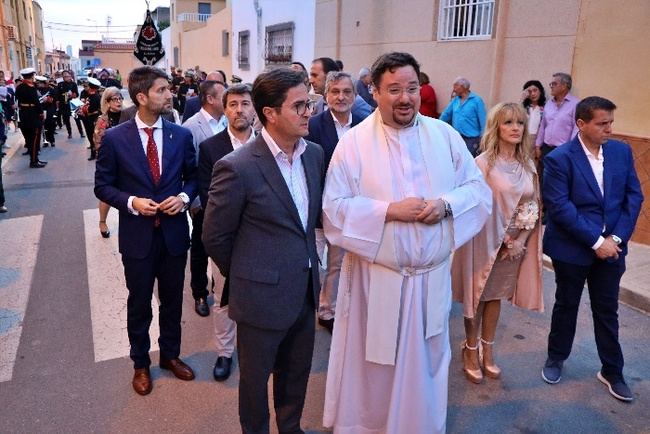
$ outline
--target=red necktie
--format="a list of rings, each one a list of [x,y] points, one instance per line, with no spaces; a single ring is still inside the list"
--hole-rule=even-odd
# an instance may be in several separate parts
[[[157,186],[160,180],[161,174],[157,148],[153,135],[155,127],[151,128],[143,128],[148,137],[147,146],[147,150],[146,154],[149,165],[150,170],[155,184]],[[154,227],[159,227],[160,223],[159,215],[155,215]]]
[[[151,128],[143,128],[148,137],[146,154],[150,169],[155,185],[159,183],[161,174],[157,148],[153,135],[155,127]]]

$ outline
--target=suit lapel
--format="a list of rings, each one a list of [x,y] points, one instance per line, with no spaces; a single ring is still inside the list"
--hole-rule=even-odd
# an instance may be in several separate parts
[[[320,177],[315,159],[312,154],[313,154],[309,148],[311,145],[307,143],[307,148],[301,157],[309,194],[308,219],[308,223],[307,227],[310,228],[315,225],[315,218],[319,215],[318,204],[320,203],[319,196],[321,194],[318,183]]]
[[[283,204],[288,210],[297,225],[304,231],[298,211],[285,181],[275,159],[267,145],[261,133],[256,139],[254,143],[255,149],[254,153],[258,158],[257,163],[264,178]]]
[[[604,202],[612,190],[612,186],[611,184],[613,177],[613,173],[615,165],[613,159],[615,157],[610,150],[609,142],[602,145],[602,152],[604,161],[603,164],[604,168],[603,172],[604,188]]]
[[[338,142],[338,136],[336,130],[335,124],[332,115],[328,110],[322,114],[323,118],[323,132],[326,137],[326,140],[324,144],[320,144],[323,146],[327,146],[328,150],[328,154],[331,155],[335,147]]]
[[[150,167],[147,158],[146,153],[143,147],[142,142],[138,128],[134,119],[130,119],[127,124],[130,130],[126,137],[134,137],[130,144],[132,150],[132,154],[134,155],[136,160],[152,185],[154,184],[153,176],[152,176]]]
[[[601,201],[603,201],[603,197],[592,169],[587,157],[577,137],[576,137],[571,144],[571,148],[574,158],[575,163],[593,192]]]
[[[171,130],[167,124],[167,121],[163,119],[162,122],[163,126],[162,131],[163,142],[162,147],[162,157],[161,180],[165,174],[169,172],[169,166],[173,160],[173,154],[174,150],[173,143],[173,134]]]

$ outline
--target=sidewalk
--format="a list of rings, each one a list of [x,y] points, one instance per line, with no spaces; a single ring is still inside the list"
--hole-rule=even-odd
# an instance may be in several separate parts
[[[650,313],[650,276],[648,272],[650,269],[650,246],[633,242],[630,242],[628,246],[628,253],[626,259],[626,271],[623,276],[621,281],[619,298],[620,302],[646,313]],[[553,269],[551,261],[549,257],[544,254],[544,265],[551,270]]]
[[[14,131],[12,126],[7,134],[7,138],[6,143],[10,148],[3,147],[2,150],[7,154],[2,160],[2,168],[6,165],[16,152],[20,151],[22,152],[24,144],[24,140],[20,130]]]

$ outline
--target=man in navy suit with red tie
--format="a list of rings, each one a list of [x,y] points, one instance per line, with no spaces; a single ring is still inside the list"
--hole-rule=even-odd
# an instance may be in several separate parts
[[[608,389],[611,395],[622,401],[633,401],[633,394],[623,378],[624,359],[618,337],[618,297],[620,280],[625,270],[625,256],[641,207],[643,196],[635,169],[632,152],[628,145],[608,138],[614,118],[613,113],[616,107],[611,101],[600,97],[587,97],[577,104],[575,117],[579,133],[573,140],[560,146],[544,158],[543,194],[544,204],[549,218],[544,235],[544,252],[552,259],[555,273],[556,289],[550,333],[548,339],[548,357],[542,372],[543,381],[552,384],[560,382],[564,361],[569,357],[574,339],[579,305],[585,282],[587,283],[593,319],[596,344],[602,366],[596,376]]]
[[[138,110],[135,118],[106,131],[96,164],[95,193],[98,198],[119,210],[119,245],[129,294],[127,304],[127,328],[135,370],[132,385],[137,394],[145,395],[151,392],[149,327],[152,319],[151,303],[154,283],[157,279],[160,304],[160,368],[170,370],[178,379],[194,380],[193,370],[179,359],[181,336],[181,319],[184,277],[188,250],[190,243],[188,223],[185,212],[197,193],[196,157],[191,132],[165,120],[160,116],[172,110],[172,98],[165,73],[157,68],[145,66],[133,70],[129,76],[129,93]]]

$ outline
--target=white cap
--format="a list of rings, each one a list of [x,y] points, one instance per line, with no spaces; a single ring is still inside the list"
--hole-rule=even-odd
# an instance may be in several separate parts
[[[37,75],[34,77],[36,81],[46,82],[48,80],[47,77],[42,76],[38,75]]]
[[[88,80],[89,85],[91,85],[98,88],[102,86],[100,81],[93,77],[89,77]]]
[[[36,70],[32,67],[28,67],[30,68],[25,68],[20,70],[20,74],[23,76],[32,75],[30,74],[35,74]]]

